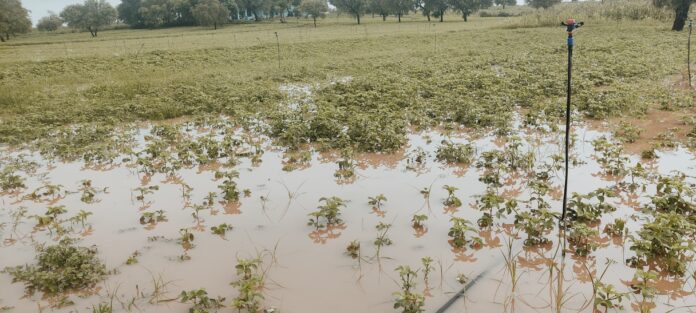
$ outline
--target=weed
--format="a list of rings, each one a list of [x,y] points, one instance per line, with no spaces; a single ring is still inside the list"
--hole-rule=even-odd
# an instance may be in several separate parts
[[[193,306],[189,309],[189,313],[204,313],[215,312],[219,309],[224,307],[223,301],[226,299],[221,297],[213,298],[208,297],[207,291],[202,288],[201,289],[186,291],[182,291],[179,297],[182,302],[193,302]]]
[[[37,290],[50,294],[55,294],[70,290],[77,290],[93,286],[102,279],[107,273],[105,266],[96,257],[97,252],[95,248],[88,248],[75,246],[73,240],[63,239],[56,245],[40,248],[36,265],[28,265],[4,268],[4,272],[13,276],[13,281],[20,281],[25,283],[28,292],[32,293]]]

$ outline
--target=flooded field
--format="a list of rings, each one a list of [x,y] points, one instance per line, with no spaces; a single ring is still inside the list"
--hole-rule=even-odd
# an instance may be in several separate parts
[[[157,312],[186,312],[194,303],[182,303],[181,292],[204,288],[210,298],[224,297],[223,304],[230,306],[251,292],[265,312],[394,312],[395,294],[403,288],[403,266],[409,266],[416,275],[404,268],[411,291],[425,296],[425,312],[435,312],[466,285],[466,293],[445,312],[586,312],[614,307],[623,312],[637,312],[650,307],[656,312],[691,312],[696,305],[693,257],[694,225],[671,229],[678,240],[658,259],[633,247],[649,239],[645,226],[662,217],[657,196],[693,206],[696,160],[691,152],[680,147],[658,150],[654,160],[643,160],[637,155],[625,154],[609,134],[578,124],[574,130],[569,191],[583,196],[572,197],[565,233],[558,230],[562,191],[561,132],[548,127],[526,128],[516,123],[511,133],[504,136],[462,130],[410,131],[405,149],[389,154],[317,151],[310,147],[288,152],[252,130],[244,130],[223,118],[138,126],[127,132],[129,153],[120,148],[100,160],[62,162],[44,159],[38,152],[5,149],[3,153],[3,192],[0,216],[0,268],[34,264],[40,245],[54,245],[64,238],[75,238],[78,246],[95,247],[108,272],[104,278],[86,290],[60,292],[50,297],[41,292],[27,294],[24,282],[14,282],[9,272],[0,273],[0,306],[12,312],[96,312],[100,304],[113,306],[114,311]],[[240,264],[255,263],[258,286],[244,292]],[[308,92],[301,87],[290,87],[288,91]],[[693,220],[693,211],[679,213]],[[222,312],[238,311],[227,306]]]

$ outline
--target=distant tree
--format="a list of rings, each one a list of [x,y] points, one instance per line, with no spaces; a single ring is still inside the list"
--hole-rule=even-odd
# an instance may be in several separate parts
[[[416,0],[415,3],[416,8],[420,10],[423,16],[426,16],[428,21],[431,21],[431,17],[433,13],[433,9],[434,9],[432,6],[434,2],[433,1],[425,0]]]
[[[442,22],[444,21],[444,15],[446,11],[450,8],[449,4],[447,0],[424,0],[429,2],[429,7],[432,8],[432,15],[437,18],[439,18],[439,21]]]
[[[117,7],[118,14],[118,18],[126,24],[132,27],[144,27],[143,22],[139,10],[142,5],[142,0],[121,0],[121,3]]]
[[[665,7],[670,8],[675,10],[675,17],[671,31],[682,31],[684,28],[686,20],[687,19],[691,4],[695,0],[653,0],[653,4],[658,7]]]
[[[468,21],[468,16],[476,12],[481,9],[489,8],[492,4],[492,0],[449,0],[449,4],[452,9],[453,10],[461,14],[464,21]]]
[[[41,31],[54,31],[58,29],[62,26],[64,22],[57,14],[50,12],[49,11],[49,16],[44,17],[39,20],[37,24],[37,29]]]
[[[514,6],[517,4],[516,0],[494,0],[495,5],[502,6],[502,7],[504,10],[506,6]]]
[[[390,10],[393,14],[397,16],[399,22],[401,22],[401,17],[408,14],[408,12],[412,10],[415,6],[414,0],[388,0],[387,3]]]
[[[329,9],[326,0],[304,0],[300,6],[300,12],[312,18],[314,23],[314,27],[316,27],[316,22],[317,18],[325,18],[326,14]]]
[[[192,8],[192,14],[199,25],[204,26],[213,26],[216,31],[218,26],[228,21],[229,15],[229,11],[226,6],[222,4],[219,0],[201,0],[197,5]]]
[[[138,14],[140,18],[142,25],[149,28],[154,28],[164,26],[185,25],[187,24],[177,19],[182,17],[178,11],[180,8],[181,3],[173,0],[143,0],[138,10]],[[191,21],[188,25],[192,25]]]
[[[87,29],[93,37],[97,37],[100,29],[115,22],[118,12],[105,0],[87,0],[82,4],[77,4],[68,6],[61,12],[60,17],[71,27],[79,29]]]
[[[389,0],[369,0],[368,5],[368,10],[373,16],[374,18],[374,14],[379,14],[382,18],[385,22],[387,17],[390,13]]]
[[[21,4],[20,0],[0,0],[0,41],[3,42],[10,40],[10,35],[15,36],[18,34],[28,33],[31,29],[32,24],[29,18],[29,12]]]
[[[551,7],[561,2],[561,0],[524,0],[528,3],[527,4],[537,9],[542,8],[546,9]]]
[[[357,24],[360,24],[360,17],[365,14],[368,5],[366,0],[331,0],[331,3],[339,9],[352,15],[357,19]]]
[[[236,0],[222,0],[223,5],[228,9],[229,13],[229,18],[230,20],[234,20],[238,19],[238,15],[240,11]]]
[[[239,0],[238,3],[241,9],[245,10],[250,13],[254,16],[255,21],[259,21],[263,13],[269,11],[271,6],[271,2],[267,0]]]

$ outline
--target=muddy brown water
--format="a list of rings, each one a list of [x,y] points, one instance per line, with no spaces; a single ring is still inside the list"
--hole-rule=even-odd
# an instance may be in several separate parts
[[[39,294],[25,296],[23,283],[12,283],[9,274],[0,274],[0,306],[14,307],[10,312],[54,311],[59,312],[91,312],[91,306],[106,301],[113,294],[115,311],[158,312],[187,312],[189,305],[170,300],[152,304],[148,296],[153,290],[153,277],[168,282],[162,300],[174,299],[183,290],[206,288],[210,296],[224,296],[228,305],[237,294],[230,282],[237,278],[234,267],[238,257],[253,257],[266,250],[264,266],[268,268],[264,305],[287,313],[364,312],[393,312],[393,293],[399,290],[395,268],[401,264],[419,268],[421,257],[433,257],[436,270],[432,272],[427,287],[420,274],[416,289],[426,294],[426,312],[434,312],[462,287],[455,279],[459,273],[472,278],[487,272],[448,312],[555,312],[559,276],[548,269],[554,261],[562,271],[561,283],[565,296],[562,312],[590,312],[592,288],[583,263],[595,272],[602,272],[607,258],[617,261],[603,279],[627,293],[635,270],[622,263],[631,255],[630,242],[613,239],[603,234],[597,239],[601,247],[587,258],[557,255],[555,232],[547,234],[554,244],[544,248],[525,249],[522,244],[526,235],[521,231],[516,239],[510,235],[512,216],[496,221],[497,227],[478,233],[485,241],[481,249],[453,249],[447,241],[450,215],[466,218],[474,222],[483,214],[471,206],[486,187],[478,179],[482,172],[475,168],[446,165],[435,161],[435,150],[444,136],[438,132],[410,133],[408,145],[402,152],[391,154],[363,154],[357,156],[356,178],[348,182],[338,180],[333,176],[338,167],[331,155],[314,152],[309,166],[290,172],[283,171],[283,154],[267,144],[260,164],[254,166],[247,158],[237,165],[239,190],[250,189],[251,196],[241,198],[238,206],[216,203],[212,210],[202,210],[200,224],[195,221],[182,196],[181,185],[161,174],[144,179],[135,167],[121,166],[106,170],[87,169],[82,162],[62,163],[47,162],[29,151],[5,152],[7,158],[25,153],[40,163],[40,169],[26,180],[27,189],[19,194],[2,195],[0,268],[34,262],[36,253],[32,243],[51,243],[59,239],[45,231],[35,230],[33,220],[26,218],[13,230],[11,213],[25,206],[31,215],[44,213],[49,203],[20,199],[46,181],[62,185],[69,190],[78,190],[82,179],[90,179],[96,188],[108,187],[107,193],[97,194],[97,203],[87,204],[80,201],[80,193],[69,194],[49,205],[65,205],[70,217],[82,209],[94,213],[87,220],[92,229],[79,234],[81,246],[98,246],[99,257],[113,273],[90,294],[67,294],[76,305],[60,308],[49,308],[49,301]],[[571,168],[571,192],[586,193],[615,183],[600,176],[601,169],[592,157],[594,153],[591,141],[604,133],[581,127],[576,129],[578,140],[573,152],[586,163]],[[663,279],[659,280],[654,312],[688,312],[696,303],[693,279]],[[349,201],[342,211],[344,226],[319,233],[307,225],[308,213],[315,210],[321,197],[336,196]],[[201,203],[208,192],[219,192],[213,166],[179,170],[179,180],[193,187],[190,203]],[[679,148],[668,152],[659,152],[660,157],[652,166],[663,175],[678,171],[696,174],[696,161],[689,151]],[[542,135],[521,131],[526,148],[534,151],[539,164],[560,151],[561,134]],[[622,216],[633,232],[640,227],[640,213],[630,206],[611,199],[619,209],[602,217],[603,224]],[[511,239],[513,256],[519,263],[519,282],[514,293],[502,260]],[[394,244],[382,248],[380,258],[375,260],[375,225],[380,222],[393,224],[388,234]],[[502,192],[522,200],[529,196],[522,176],[508,178]],[[441,204],[446,195],[443,185],[456,186],[463,205],[453,212]],[[418,147],[428,152],[425,164],[417,170],[408,169],[407,153]],[[165,211],[169,221],[144,226],[139,223],[141,212]],[[500,148],[501,138],[483,136],[473,141],[479,153]],[[359,240],[366,260],[360,263],[344,254],[346,246],[353,240]],[[177,241],[180,228],[190,228],[195,235],[194,246],[186,252]],[[145,205],[136,199],[135,189],[148,181],[160,189],[145,197]],[[368,197],[384,194],[388,199],[380,213],[367,203]],[[414,213],[429,215],[424,230],[413,229],[410,221]],[[223,237],[210,233],[210,227],[225,223],[235,227]],[[625,312],[633,311],[640,298],[630,297],[623,302]],[[648,186],[647,192],[635,198],[636,204],[647,203],[647,195],[654,192],[654,186]],[[140,253],[137,264],[125,265],[126,260],[135,250]],[[456,142],[469,142],[469,136],[459,135],[448,137]],[[560,211],[559,192],[551,201],[553,210]],[[419,191],[425,187],[433,188],[428,202]],[[560,172],[554,180],[557,188],[562,180]],[[179,260],[185,252],[191,260]],[[638,158],[631,155],[630,163],[634,165]],[[231,307],[220,312],[236,312]]]

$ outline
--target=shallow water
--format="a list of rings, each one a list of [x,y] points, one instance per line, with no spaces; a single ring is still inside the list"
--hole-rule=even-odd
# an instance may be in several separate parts
[[[58,163],[43,160],[39,155],[26,151],[4,152],[7,159],[23,154],[39,163],[37,172],[25,176],[27,188],[19,193],[2,195],[0,268],[34,262],[34,243],[50,243],[59,239],[45,230],[34,229],[34,219],[26,218],[14,227],[11,213],[26,206],[29,216],[44,213],[48,205],[65,205],[71,217],[81,209],[92,212],[85,230],[78,222],[72,235],[82,238],[80,246],[96,245],[108,269],[116,270],[89,295],[68,294],[75,305],[55,310],[60,312],[91,311],[91,306],[115,296],[117,311],[186,312],[189,305],[172,301],[150,304],[154,276],[170,282],[160,300],[173,299],[183,290],[205,288],[211,296],[224,296],[228,305],[237,293],[229,283],[236,279],[235,266],[238,257],[254,257],[262,252],[267,270],[264,305],[285,312],[394,312],[392,293],[399,290],[396,267],[403,264],[419,269],[421,257],[433,257],[436,269],[426,285],[420,275],[416,287],[426,294],[426,312],[434,312],[462,287],[455,279],[461,273],[471,278],[486,273],[448,312],[553,312],[558,278],[555,270],[550,277],[549,264],[557,263],[566,297],[562,312],[591,311],[592,288],[583,264],[596,272],[603,271],[606,257],[617,261],[602,279],[627,293],[635,270],[623,264],[631,255],[630,242],[601,235],[597,240],[601,246],[586,259],[568,254],[564,258],[557,253],[556,232],[548,233],[554,244],[543,248],[523,248],[524,232],[512,232],[513,215],[496,221],[496,227],[478,232],[485,244],[479,249],[453,249],[448,242],[449,218],[453,215],[475,222],[483,214],[473,206],[477,195],[483,194],[486,186],[478,180],[482,172],[474,166],[448,165],[435,161],[435,151],[445,137],[455,142],[473,142],[479,156],[483,151],[502,149],[505,139],[484,135],[474,139],[465,133],[413,132],[404,150],[393,154],[356,154],[355,178],[336,179],[338,154],[312,152],[310,162],[291,172],[283,171],[285,154],[267,140],[259,138],[265,151],[257,161],[239,157],[237,181],[239,190],[250,189],[251,195],[240,199],[239,204],[226,204],[218,194],[214,207],[201,211],[200,221],[195,220],[186,204],[201,204],[209,192],[220,192],[214,171],[226,162],[178,170],[176,178],[160,174],[148,176],[138,172],[139,167],[132,162],[99,171],[80,162]],[[579,126],[574,155],[587,163],[571,167],[570,192],[586,193],[616,183],[602,174],[590,141],[605,134]],[[693,279],[661,279],[657,285],[660,294],[653,300],[656,312],[696,305]],[[15,312],[34,312],[50,304],[39,293],[25,298],[22,283],[11,283],[11,277],[4,273],[0,275],[0,306],[12,306]],[[329,231],[317,231],[307,224],[308,214],[316,209],[321,197],[337,196],[349,202],[342,212],[344,224]],[[78,192],[50,201],[21,200],[44,182],[63,185],[66,190],[77,191],[86,178],[98,189],[108,187],[107,192],[96,194],[97,203],[83,203]],[[533,150],[538,164],[550,161],[550,156],[561,152],[561,135],[522,131],[523,151]],[[696,159],[688,150],[678,149],[659,153],[660,158],[649,166],[663,175],[676,171],[696,173]],[[602,217],[602,225],[619,216],[627,220],[630,231],[640,228],[640,213],[633,207],[648,202],[656,187],[649,185],[646,193],[640,194],[632,202],[610,199],[619,209]],[[507,175],[501,193],[522,200],[529,197],[525,175]],[[514,293],[503,263],[508,241],[512,241],[512,257],[518,260],[520,275]],[[380,258],[375,258],[376,225],[381,222],[393,224],[387,235],[394,243],[381,249]],[[441,204],[447,195],[443,185],[456,186],[463,206],[453,209]],[[154,225],[140,225],[141,212],[165,211],[168,220]],[[553,211],[560,211],[562,171],[558,171],[550,199]],[[344,254],[347,244],[359,239],[365,261],[359,262]],[[182,228],[190,228],[195,235],[194,246],[186,250],[176,241]],[[408,157],[416,147],[428,152],[424,164],[415,166]],[[425,229],[413,229],[410,218],[415,214],[428,214]],[[138,201],[135,187],[158,185],[160,189]],[[235,227],[224,236],[213,235],[209,227],[228,223]],[[381,211],[368,204],[368,198],[380,194],[388,198]],[[146,127],[138,134],[139,150],[147,145],[150,132]],[[198,138],[212,129],[189,126],[190,136]],[[631,297],[624,303],[625,311],[632,311],[639,298]],[[125,265],[126,259],[138,250],[138,264]],[[189,199],[184,198],[182,182],[193,188]],[[431,187],[429,200],[418,191]],[[638,157],[630,155],[630,163],[639,162]],[[184,254],[191,260],[179,259]]]

